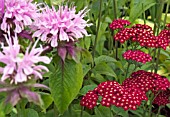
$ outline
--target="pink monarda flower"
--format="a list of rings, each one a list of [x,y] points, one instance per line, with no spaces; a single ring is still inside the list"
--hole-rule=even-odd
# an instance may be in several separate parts
[[[18,39],[16,35],[15,36],[15,37],[9,37],[10,33],[7,38],[5,35],[8,46],[4,47],[3,45],[3,50],[4,51],[0,52],[0,62],[4,63],[5,65],[5,67],[4,68],[0,68],[0,71],[2,75],[1,80],[2,82],[7,81],[8,81],[11,83],[16,83],[14,84],[25,82],[32,77],[38,78],[42,79],[42,70],[48,71],[47,67],[46,67],[42,65],[35,65],[36,63],[41,62],[48,64],[51,60],[46,56],[41,56],[39,55],[43,52],[43,48],[42,47],[36,48],[36,46],[38,42],[38,40],[35,42],[32,48],[30,48],[31,44],[29,47],[28,46],[25,53],[26,54],[20,53],[20,46],[18,43]]]
[[[86,8],[80,11],[76,14],[76,10],[75,7],[69,8],[67,7],[69,6],[59,6],[59,8],[57,12],[53,6],[52,9],[48,7],[48,6],[44,8],[37,18],[33,19],[36,21],[33,24],[33,29],[35,32],[33,35],[33,37],[37,37],[41,39],[41,41],[44,41],[51,44],[52,47],[57,47],[59,41],[64,41],[69,42],[70,40],[75,41],[73,40],[81,38],[85,35],[86,36],[88,36],[88,34],[86,30],[85,31],[85,27],[87,27],[91,26],[91,24],[87,24],[88,20],[87,21],[83,19],[86,14],[89,11],[86,11]]]
[[[5,6],[4,14],[1,26],[1,29],[5,31],[6,33],[9,26],[11,28],[17,33],[20,33],[24,28],[24,26],[28,26],[32,24],[32,20],[36,15],[37,9],[36,11],[37,7],[36,4],[30,3],[34,0],[6,0],[4,4]]]

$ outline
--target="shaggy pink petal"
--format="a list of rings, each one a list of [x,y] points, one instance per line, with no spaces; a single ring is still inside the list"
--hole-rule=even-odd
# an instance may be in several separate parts
[[[5,9],[2,25],[1,23],[1,29],[5,31],[7,31],[8,25],[11,29],[12,28],[16,27],[14,31],[17,33],[19,33],[23,30],[25,26],[30,26],[32,23],[32,19],[36,17],[37,13],[35,12],[37,12],[37,8],[36,4],[30,3],[33,1],[31,0],[6,0],[5,3],[4,9]],[[12,25],[11,24],[11,23],[15,25],[14,26]],[[10,23],[9,20],[6,19],[10,19]]]
[[[37,71],[45,70],[47,73],[49,71],[47,67],[42,65],[38,65],[34,67],[34,70],[39,70]]]
[[[28,47],[27,48],[25,54],[24,53],[20,53],[20,46],[18,43],[18,39],[15,33],[15,37],[10,37],[10,33],[8,32],[9,36],[5,36],[8,46],[4,47],[4,46],[2,47],[3,51],[4,52],[0,52],[0,62],[4,63],[6,66],[2,69],[0,69],[1,70],[4,72],[0,71],[0,73],[2,73],[1,81],[6,81],[4,80],[9,79],[10,81],[10,83],[16,83],[14,84],[25,82],[30,78],[30,75],[33,75],[33,77],[37,77],[42,79],[41,71],[43,70],[48,71],[48,70],[45,66],[41,65],[37,65],[36,67],[36,63],[42,62],[47,64],[51,62],[51,59],[46,56],[41,56],[41,54],[43,51],[43,50],[42,46],[38,48],[36,48],[36,46],[39,40],[37,40],[34,44],[32,48],[31,49],[31,45]]]
[[[59,6],[59,9],[56,11],[54,6],[51,10],[47,5],[39,14],[37,18],[34,19],[35,23],[34,21],[32,30],[35,31],[33,35],[33,37],[37,37],[41,39],[40,40],[51,44],[52,47],[57,47],[59,41],[65,41],[69,42],[70,40],[73,41],[83,37],[85,34],[85,36],[89,36],[86,31],[85,28],[91,26],[91,24],[88,24],[86,20],[83,19],[87,12],[85,8],[77,14],[76,13],[75,7],[70,8],[67,6]],[[50,35],[50,37],[47,37],[47,35]],[[39,33],[40,32],[42,33]]]
[[[31,66],[26,66],[24,69],[24,73],[27,75],[29,75],[33,73],[33,68],[29,67]]]
[[[34,70],[33,73],[35,76],[40,78],[41,80],[42,78],[42,74],[39,72]]]

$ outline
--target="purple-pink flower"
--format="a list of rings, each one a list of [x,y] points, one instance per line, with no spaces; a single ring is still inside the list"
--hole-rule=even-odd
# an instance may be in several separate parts
[[[43,56],[39,55],[43,52],[43,48],[41,46],[38,48],[36,48],[36,46],[38,42],[38,39],[34,44],[32,48],[31,49],[31,44],[27,48],[25,53],[20,53],[21,49],[20,45],[19,45],[17,36],[11,37],[10,36],[9,31],[8,33],[8,37],[7,35],[5,36],[8,46],[2,46],[3,50],[4,51],[0,52],[0,62],[4,63],[6,67],[0,68],[0,73],[2,74],[1,81],[8,81],[11,83],[16,83],[14,84],[25,82],[33,77],[42,79],[42,71],[48,71],[47,67],[46,67],[42,65],[36,65],[37,63],[42,62],[48,64],[50,63],[51,59],[46,56]]]
[[[80,11],[76,14],[76,11],[75,7],[69,8],[67,7],[69,6],[59,6],[59,8],[56,12],[56,10],[53,6],[52,9],[47,6],[46,6],[38,16],[38,17],[34,19],[35,21],[33,24],[33,30],[35,31],[33,35],[33,37],[37,37],[41,39],[41,41],[44,41],[51,44],[52,47],[57,47],[59,41],[64,41],[69,42],[70,40],[74,41],[76,39],[83,38],[84,34],[86,36],[88,36],[88,34],[85,28],[90,26],[93,24],[88,24],[88,19],[87,21],[83,19],[88,11],[87,11],[85,7],[84,9]]]
[[[5,0],[4,7],[5,7],[4,12],[3,21],[2,19],[1,29],[5,31],[6,33],[9,26],[11,28],[17,33],[19,33],[25,28],[23,27],[27,26],[31,25],[33,21],[32,20],[35,16],[36,18],[37,10],[37,5],[32,3],[33,0]]]

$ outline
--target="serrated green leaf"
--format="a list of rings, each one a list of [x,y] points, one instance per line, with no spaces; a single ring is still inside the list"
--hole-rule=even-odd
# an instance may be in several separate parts
[[[72,60],[65,60],[65,62],[63,62],[60,60],[58,61],[56,61],[56,66],[55,71],[50,77],[50,83],[51,93],[55,103],[61,115],[62,114],[67,110],[67,109],[69,105],[74,99],[77,95],[82,85],[83,79],[83,74],[82,65],[79,63],[77,63]]]
[[[94,59],[96,60],[94,60],[96,65],[102,63],[103,62],[107,62],[105,63],[110,62],[116,62],[117,60],[112,57],[106,55],[102,55],[97,58]]]
[[[116,74],[113,70],[108,64],[104,63],[99,63],[101,64],[97,64],[94,68],[93,70],[94,70],[99,74],[101,74],[111,76],[115,78],[116,79],[117,79],[117,75]]]

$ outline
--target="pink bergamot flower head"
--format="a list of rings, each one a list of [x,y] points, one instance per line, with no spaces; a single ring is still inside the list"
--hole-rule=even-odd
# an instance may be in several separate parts
[[[37,13],[36,14],[37,10],[37,5],[32,3],[33,0],[5,0],[4,7],[5,7],[4,10],[4,14],[1,26],[1,29],[7,32],[8,28],[9,27],[13,29],[16,33],[20,33],[24,28],[26,26],[27,26],[31,25],[33,21],[32,22],[33,17],[35,17]]]
[[[82,10],[77,13],[76,12],[76,8],[74,7],[69,8],[68,6],[59,6],[59,8],[56,12],[56,10],[54,7],[50,8],[47,5],[46,7],[41,9],[44,9],[39,13],[37,18],[33,19],[36,21],[33,24],[33,28],[32,28],[35,32],[34,31],[33,37],[37,37],[41,39],[41,41],[44,41],[51,44],[52,47],[56,47],[58,46],[58,42],[63,41],[69,42],[71,39],[71,41],[75,41],[77,39],[82,38],[85,36],[83,35],[88,36],[88,34],[85,28],[90,26],[93,24],[89,24],[88,21],[87,19],[87,21],[83,19],[88,11],[86,7]]]
[[[6,81],[8,82],[18,84],[16,83],[21,83],[25,82],[33,77],[37,79],[38,78],[42,79],[42,72],[45,71],[43,70],[48,71],[47,67],[46,67],[42,65],[36,65],[37,63],[42,62],[48,64],[49,64],[51,60],[49,57],[39,55],[43,52],[43,48],[42,47],[36,48],[36,46],[38,42],[38,39],[34,44],[32,48],[31,49],[31,44],[27,48],[25,53],[20,53],[21,48],[18,42],[18,39],[16,35],[16,33],[14,37],[10,37],[9,31],[8,33],[8,37],[7,35],[5,36],[8,46],[2,46],[3,50],[4,51],[0,52],[0,62],[4,63],[5,65],[5,67],[4,68],[0,68],[0,71],[2,75],[1,80],[2,82]]]

